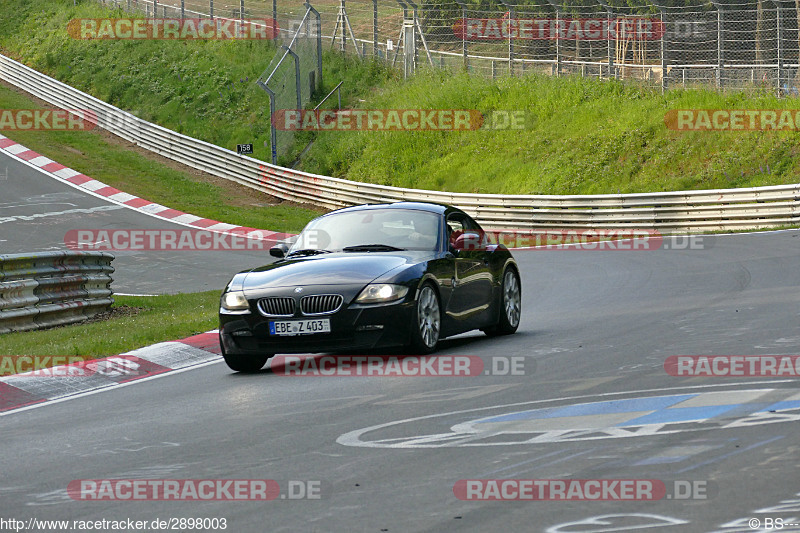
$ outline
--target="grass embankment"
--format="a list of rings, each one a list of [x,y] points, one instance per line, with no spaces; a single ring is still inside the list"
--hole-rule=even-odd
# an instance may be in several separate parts
[[[0,132],[33,150],[100,181],[137,196],[195,215],[249,227],[295,233],[320,212],[290,204],[269,205],[271,199],[262,194],[207,176],[183,166],[166,162],[139,151],[133,151],[130,145],[98,131],[19,131],[0,131]],[[27,96],[0,86],[0,109],[26,109],[42,107]]]
[[[664,114],[671,109],[755,108],[769,109],[798,107],[795,99],[780,100],[769,95],[719,94],[703,90],[660,92],[632,84],[569,77],[557,79],[536,75],[492,81],[462,74],[427,72],[406,83],[386,67],[328,53],[324,60],[324,85],[317,98],[344,79],[344,104],[363,108],[521,110],[528,114],[526,131],[429,132],[331,132],[299,135],[293,151],[281,161],[288,164],[312,138],[315,142],[300,164],[303,170],[390,185],[468,192],[559,194],[582,194],[741,187],[798,182],[798,133],[775,132],[673,132],[664,127]],[[78,41],[67,36],[66,25],[71,18],[115,16],[92,1],[73,7],[70,2],[6,0],[0,8],[0,46],[18,55],[24,62],[146,119],[231,149],[240,142],[254,142],[257,158],[268,159],[269,121],[266,95],[253,83],[276,51],[270,42]]]
[[[219,291],[150,297],[115,296],[115,318],[49,329],[0,335],[0,355],[81,356],[86,360],[104,356],[114,355],[159,342],[178,339],[207,331],[217,326],[217,315],[219,303]]]
[[[72,38],[67,32],[67,23],[74,18],[131,17],[129,13],[104,7],[95,1],[85,0],[73,6],[71,0],[4,0],[0,7],[0,47],[28,65],[144,119],[183,133],[234,150],[239,143],[254,143],[255,158],[270,160],[269,95],[254,83],[269,64],[278,49],[271,41],[245,40],[234,41],[110,40],[81,40]],[[326,53],[323,75],[324,84],[316,96],[323,96],[340,81],[344,81],[343,98],[345,104],[354,101],[387,78],[395,76],[396,72],[371,62],[364,63],[333,53]]]
[[[408,83],[399,79],[396,73],[372,62],[362,63],[330,52],[325,59],[325,85],[316,98],[344,79],[344,104],[363,108],[524,110],[530,119],[526,131],[426,132],[331,132],[300,135],[293,152],[282,161],[288,164],[312,138],[316,140],[299,167],[308,171],[391,185],[468,192],[563,194],[615,193],[773,185],[798,182],[798,134],[785,132],[674,132],[664,127],[664,114],[671,109],[699,108],[796,109],[796,99],[777,99],[769,95],[719,94],[703,90],[673,90],[664,94],[629,83],[536,76],[490,80],[443,72],[421,74]],[[267,160],[269,132],[266,95],[253,82],[273,56],[273,45],[261,42],[79,41],[69,38],[64,28],[71,18],[114,16],[92,1],[73,6],[65,0],[6,0],[0,7],[0,45],[29,64],[146,119],[231,149],[240,142],[255,142],[256,157]]]
[[[765,109],[798,108],[800,103],[793,99],[780,100],[769,95],[719,94],[706,91],[672,90],[663,95],[653,90],[623,83],[586,79],[531,76],[493,81],[470,76],[428,72],[407,83],[390,82],[363,107],[400,109],[415,108],[437,109],[524,110],[528,119],[526,131],[425,132],[415,133],[387,132],[328,132],[319,135],[304,160],[305,170],[390,185],[453,191],[522,194],[595,194],[740,187],[795,183],[800,175],[797,156],[800,151],[800,134],[792,132],[682,132],[667,130],[663,118],[670,109]]]

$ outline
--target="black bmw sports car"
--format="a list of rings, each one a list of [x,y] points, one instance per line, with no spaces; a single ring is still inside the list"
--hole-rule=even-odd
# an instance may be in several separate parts
[[[478,328],[490,335],[514,334],[520,322],[521,288],[518,266],[506,246],[491,244],[481,228],[472,218],[458,208],[426,203],[399,202],[391,204],[365,205],[337,210],[311,221],[291,245],[281,243],[269,252],[280,259],[271,264],[236,274],[221,295],[219,336],[223,355],[230,369],[247,372],[259,370],[275,353],[331,352],[405,345],[415,354],[433,353],[442,338]]]

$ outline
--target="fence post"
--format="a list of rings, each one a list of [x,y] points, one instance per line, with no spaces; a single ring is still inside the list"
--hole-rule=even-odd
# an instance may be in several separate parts
[[[710,0],[717,12],[717,54],[716,85],[717,89],[722,89],[724,85],[722,77],[723,73],[723,52],[724,52],[722,36],[723,32],[722,24],[723,24],[722,10],[718,0]]]
[[[608,60],[608,77],[610,78],[614,70],[614,62],[613,49],[611,35],[611,31],[610,31],[613,18],[613,14],[611,8],[602,0],[598,0],[598,2],[606,11],[608,17],[607,22],[608,29],[606,33]],[[601,68],[601,78],[602,76],[602,66]]]
[[[211,19],[215,18],[214,17],[214,2],[213,0],[209,0],[209,14]]]
[[[782,15],[780,1],[782,0],[772,0],[776,7],[776,16],[777,58],[777,78],[778,92],[779,96],[782,88],[783,70],[783,64],[782,27]]]
[[[513,61],[514,63],[514,47],[512,33],[511,21],[516,19],[514,9],[514,7],[505,0],[498,0],[504,7],[508,8],[508,17],[507,21],[508,33],[508,56],[509,60],[508,66],[509,74],[513,76],[514,72]]]
[[[378,53],[378,0],[373,0],[373,57],[377,57]]]
[[[561,62],[560,53],[560,40],[559,36],[560,22],[560,9],[554,0],[546,0],[552,6],[555,11],[556,17],[555,24],[556,34],[555,73],[554,73],[556,77],[559,77],[561,68],[560,67]]]
[[[181,12],[180,10],[181,16],[180,14],[181,19],[184,19],[185,17],[185,0],[181,0]]]
[[[342,21],[341,26],[342,34],[340,50],[344,53],[346,50],[346,29],[344,21],[345,13],[346,13],[345,6],[345,0],[340,0],[339,13],[339,17],[340,15]],[[357,42],[353,45],[357,47]]]
[[[314,15],[315,19],[314,30],[316,34],[317,46],[317,71],[318,87],[323,87],[322,66],[322,46],[321,23],[321,18],[319,13],[308,1],[303,5]]]
[[[158,0],[153,0],[153,17],[154,19],[158,17]]]
[[[415,40],[416,34],[413,20],[405,19],[404,18],[403,27],[404,64],[404,78],[408,78],[415,72],[416,60],[416,42]]]
[[[414,25],[419,34],[420,40],[426,53],[426,56],[431,67],[435,67],[425,36],[422,30],[422,27],[419,21],[418,12],[418,5],[413,2],[413,0],[405,0],[412,8],[413,19]],[[417,51],[415,47],[415,64],[417,60]]]
[[[661,59],[661,70],[662,74],[661,79],[661,92],[663,93],[668,89],[667,70],[666,47],[665,43],[666,31],[666,27],[664,23],[664,14],[662,10],[660,13],[660,20],[661,26],[660,31],[662,32],[660,45]]]
[[[277,22],[277,0],[273,0],[272,3],[272,11],[273,29],[274,27],[276,37],[280,36],[279,35],[279,30]]]
[[[297,109],[299,110],[303,108],[302,104],[301,87],[300,62],[299,56],[285,44],[280,47],[288,52],[287,53],[291,55],[294,60],[295,66],[295,75],[296,81],[295,85],[296,91],[296,97]]]
[[[276,94],[265,84],[259,82],[259,84],[264,90],[268,92],[270,103],[270,120],[271,142],[271,161],[273,165],[277,165],[277,130],[273,118],[276,112]]]
[[[464,66],[464,70],[468,70],[468,51],[466,35],[467,21],[467,8],[465,4],[462,0],[453,0],[461,7],[462,13],[462,50]]]

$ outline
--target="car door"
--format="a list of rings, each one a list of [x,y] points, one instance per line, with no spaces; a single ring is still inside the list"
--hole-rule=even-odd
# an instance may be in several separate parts
[[[479,226],[469,217],[462,213],[452,213],[447,216],[448,236],[455,264],[452,295],[446,313],[463,330],[473,329],[485,323],[487,314],[491,312],[492,278],[485,247],[485,236]]]

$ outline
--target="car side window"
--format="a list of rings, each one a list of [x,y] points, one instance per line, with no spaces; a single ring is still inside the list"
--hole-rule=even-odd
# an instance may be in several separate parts
[[[463,214],[455,213],[447,217],[448,241],[451,246],[455,246],[455,242],[458,236],[465,233],[478,234],[477,238],[470,238],[466,241],[468,249],[474,250],[478,249],[482,249],[487,245],[486,236],[481,227],[472,219],[468,216]]]

